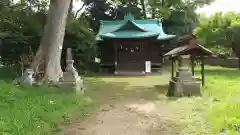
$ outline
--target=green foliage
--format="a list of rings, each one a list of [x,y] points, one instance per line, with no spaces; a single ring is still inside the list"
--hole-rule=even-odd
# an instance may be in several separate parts
[[[218,47],[218,52],[221,52],[226,54],[224,55],[228,55],[232,53],[231,50],[233,43],[239,43],[239,39],[240,29],[239,31],[240,25],[240,13],[229,12],[224,14],[222,13],[215,13],[215,14],[211,16],[206,18],[202,18],[200,24],[195,30],[196,35],[199,37],[200,42],[208,47],[216,50]],[[234,51],[238,49],[233,49]]]
[[[138,1],[136,0],[116,0],[112,1],[106,0],[87,0],[89,1],[85,1],[86,9],[82,16],[85,16],[90,23],[90,27],[97,33],[100,24],[100,20],[108,20],[119,19],[123,19],[123,18],[125,14],[129,13],[133,14],[135,18],[142,18],[143,16],[143,14],[138,6]]]
[[[24,10],[25,6],[21,4],[17,4],[12,6],[4,8],[4,14],[0,14],[0,24],[1,26],[0,31],[4,33],[2,36],[3,41],[0,49],[1,51],[1,56],[3,64],[8,64],[6,65],[19,63],[21,55],[30,53],[29,47],[30,48],[34,50],[36,50],[39,43],[43,28],[43,23],[45,20],[45,12],[43,11],[35,13],[31,10]]]
[[[47,9],[48,1],[36,0],[31,1],[27,1],[23,0],[16,4],[6,5],[7,4],[2,5],[1,13],[0,18],[0,38],[2,42],[0,49],[1,63],[8,66],[13,65],[19,65],[19,63],[22,63],[22,57],[31,55],[31,54],[36,52],[40,43],[41,37],[43,33],[44,26],[47,13]],[[97,54],[97,49],[94,42],[95,39],[94,34],[90,28],[88,22],[81,18],[70,18],[67,25],[65,38],[63,51],[66,51],[66,47],[71,47],[74,49],[74,53],[77,66],[80,67],[81,71],[90,70],[95,67],[94,62],[94,58]],[[65,52],[63,52],[62,61],[64,70],[65,58]],[[26,63],[25,66],[29,66]]]
[[[66,28],[66,34],[64,44],[64,49],[66,49],[68,47],[74,48],[73,49],[75,63],[80,71],[81,72],[92,71],[96,71],[97,65],[95,65],[95,57],[99,56],[98,55],[97,50],[98,49],[95,42],[95,36],[90,28],[89,29],[88,22],[84,19],[81,19],[77,20],[70,20]],[[64,55],[66,51],[64,51],[63,54],[64,61],[65,59]]]
[[[8,135],[51,135],[60,130],[59,123],[63,123],[67,124],[75,118],[80,117],[87,115],[87,111],[92,108],[92,103],[85,97],[77,95],[74,93],[59,93],[58,89],[50,88],[33,88],[25,89],[18,87],[14,86],[3,81],[0,81],[0,106],[1,106],[0,110],[1,114],[0,119],[0,130],[1,134]]]
[[[198,23],[198,16],[195,11],[197,8],[202,6],[206,4],[209,4],[215,0],[200,0],[202,1],[196,0],[192,1],[188,0],[149,0],[148,3],[152,10],[153,17],[160,18],[164,18],[165,22],[166,30],[168,33],[172,33],[181,36],[183,35],[192,33],[192,31],[196,26]]]

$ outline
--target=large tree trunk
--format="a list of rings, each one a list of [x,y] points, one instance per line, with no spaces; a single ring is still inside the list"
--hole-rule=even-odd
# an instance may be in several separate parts
[[[70,5],[68,11],[68,18],[72,18],[71,17],[73,9],[73,0],[70,0]]]
[[[59,81],[59,80],[63,75],[60,63],[62,49],[65,32],[66,20],[67,20],[68,12],[71,0],[51,0],[47,20],[44,28],[44,32],[42,37],[41,42],[35,57],[34,58],[31,64],[31,68],[37,73],[40,71],[42,71],[44,75],[44,79],[46,79],[50,81]]]
[[[155,19],[156,15],[155,10],[155,8],[150,9],[152,10],[152,19]]]
[[[146,13],[146,9],[145,5],[144,0],[140,0],[141,5],[143,13],[144,19],[148,18],[147,17]]]

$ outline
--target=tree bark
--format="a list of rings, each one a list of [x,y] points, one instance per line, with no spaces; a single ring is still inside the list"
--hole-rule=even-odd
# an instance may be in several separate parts
[[[150,9],[152,10],[152,19],[155,19],[156,15],[155,10],[155,8]]]
[[[146,9],[145,5],[144,0],[140,0],[141,5],[143,13],[144,19],[148,18],[147,17],[146,13]]]
[[[72,18],[71,17],[73,9],[73,0],[70,0],[70,5],[68,11],[68,18]]]
[[[65,33],[65,29],[68,13],[69,8],[71,0],[51,0],[48,14],[46,23],[44,28],[44,32],[41,41],[40,45],[36,54],[30,66],[36,73],[40,73],[39,72],[40,69],[42,71],[44,75],[44,79],[46,79],[49,81],[59,81],[59,80],[63,75],[63,74],[60,63],[63,43]]]

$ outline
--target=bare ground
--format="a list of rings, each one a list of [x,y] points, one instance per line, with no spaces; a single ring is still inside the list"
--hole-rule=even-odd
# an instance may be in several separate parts
[[[207,134],[208,130],[207,125],[201,115],[203,111],[202,106],[206,100],[200,97],[192,98],[181,98],[179,99],[166,97],[164,93],[167,91],[168,74],[164,74],[160,76],[136,77],[111,77],[91,78],[87,81],[89,86],[87,94],[100,106],[91,116],[83,121],[78,121],[68,126],[66,126],[64,131],[58,134],[61,135],[199,135]]]

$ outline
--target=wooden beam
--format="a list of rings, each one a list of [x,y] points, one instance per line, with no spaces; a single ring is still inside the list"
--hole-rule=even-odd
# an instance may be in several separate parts
[[[175,57],[174,59],[174,78],[176,76],[177,68],[177,61]]]
[[[202,78],[201,76],[202,80],[202,86],[206,85],[205,84],[205,78],[204,69],[205,71],[204,66],[204,56],[201,56],[201,74]]]

